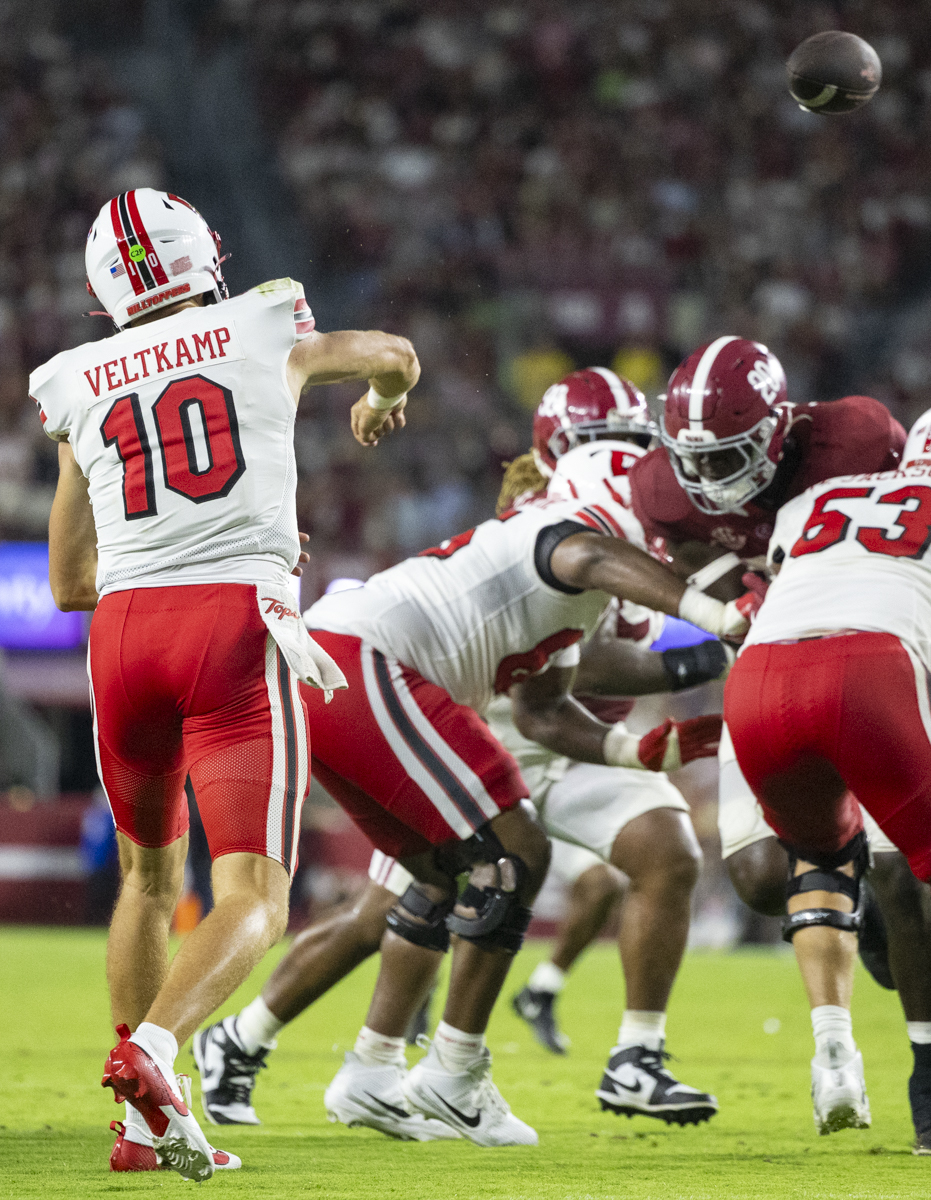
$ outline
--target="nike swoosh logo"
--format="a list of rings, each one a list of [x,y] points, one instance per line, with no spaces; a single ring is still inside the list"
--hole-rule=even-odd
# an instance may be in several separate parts
[[[442,1097],[434,1091],[432,1092],[448,1110],[459,1120],[472,1129],[477,1128],[480,1123],[482,1114],[482,1110],[478,1110],[473,1117],[467,1116],[450,1104]]]
[[[619,1080],[615,1079],[612,1081],[619,1087],[632,1094],[637,1094],[643,1090],[643,1084],[642,1080],[638,1080],[635,1086],[631,1084],[625,1084]]]
[[[387,1111],[399,1118],[410,1119],[411,1114],[401,1108],[394,1106],[367,1092],[365,1093],[368,1097]]]

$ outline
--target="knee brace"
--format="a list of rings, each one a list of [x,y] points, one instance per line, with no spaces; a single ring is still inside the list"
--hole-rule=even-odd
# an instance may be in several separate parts
[[[469,839],[444,849],[448,869],[469,869],[469,879],[462,893],[446,918],[447,930],[487,950],[501,949],[515,955],[520,949],[532,915],[531,910],[520,902],[518,892],[528,874],[527,866],[518,855],[508,853],[490,827],[483,827]]]
[[[445,922],[455,902],[455,895],[451,893],[448,898],[440,902],[432,901],[421,889],[415,880],[397,901],[387,915],[386,924],[397,935],[420,947],[445,953],[449,947],[450,934]]]
[[[849,896],[854,906],[853,911],[848,913],[831,908],[810,908],[789,914],[783,919],[783,940],[790,942],[799,929],[817,926],[826,926],[854,933],[859,931],[863,917],[865,893],[861,885],[862,877],[871,865],[869,848],[865,833],[861,831],[842,849],[832,854],[803,851],[782,842],[789,854],[789,873],[786,885],[786,898],[814,891],[822,891]],[[815,863],[815,868],[798,875],[794,873],[799,860]],[[852,877],[838,869],[851,861],[855,870]]]

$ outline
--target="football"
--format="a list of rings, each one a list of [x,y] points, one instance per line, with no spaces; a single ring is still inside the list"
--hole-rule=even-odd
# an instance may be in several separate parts
[[[802,108],[817,114],[836,114],[848,112],[865,104],[878,90],[881,80],[881,65],[879,57],[871,45],[851,32],[829,31],[816,34],[803,41],[793,52],[787,62],[790,93]]]

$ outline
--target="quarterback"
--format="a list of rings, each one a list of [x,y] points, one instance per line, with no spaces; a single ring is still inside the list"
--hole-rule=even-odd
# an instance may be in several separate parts
[[[404,396],[420,375],[416,356],[406,340],[380,333],[317,333],[300,284],[280,279],[229,300],[220,269],[219,241],[191,205],[172,194],[138,188],[105,203],[89,233],[86,254],[88,286],[118,327],[114,336],[61,353],[33,373],[29,386],[46,433],[59,442],[60,476],[50,522],[50,583],[59,608],[95,608],[89,639],[89,671],[99,774],[116,822],[123,882],[108,941],[107,976],[119,1042],[107,1059],[103,1082],[128,1109],[111,1161],[113,1170],[170,1168],[198,1181],[240,1162],[210,1147],[176,1083],[174,1063],[178,1045],[237,987],[285,927],[300,813],[308,781],[308,735],[301,683],[329,693],[346,685],[338,666],[306,635],[287,578],[301,556],[295,513],[294,419],[300,392],[309,384],[368,378],[370,391],[352,410],[355,435],[369,445],[403,419]],[[183,788],[190,773],[211,848],[216,906],[168,965],[168,925],[180,892],[187,845],[187,812]]]

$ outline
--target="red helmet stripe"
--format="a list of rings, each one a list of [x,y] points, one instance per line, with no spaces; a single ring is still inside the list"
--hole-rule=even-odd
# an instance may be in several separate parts
[[[129,251],[130,247],[123,226],[119,206],[119,197],[114,197],[110,203],[110,215],[114,233],[124,266],[133,288],[134,294],[141,295],[146,289],[134,262],[129,258]]]
[[[134,190],[130,190],[126,195],[127,204],[134,232],[138,241],[146,251],[146,264],[152,272],[157,287],[167,285],[168,278],[159,258],[155,251],[139,212]]]
[[[705,349],[699,361],[690,387],[688,415],[691,429],[697,431],[703,430],[703,420],[705,393],[709,376],[720,351],[728,344],[739,339],[733,335],[718,338]]]

